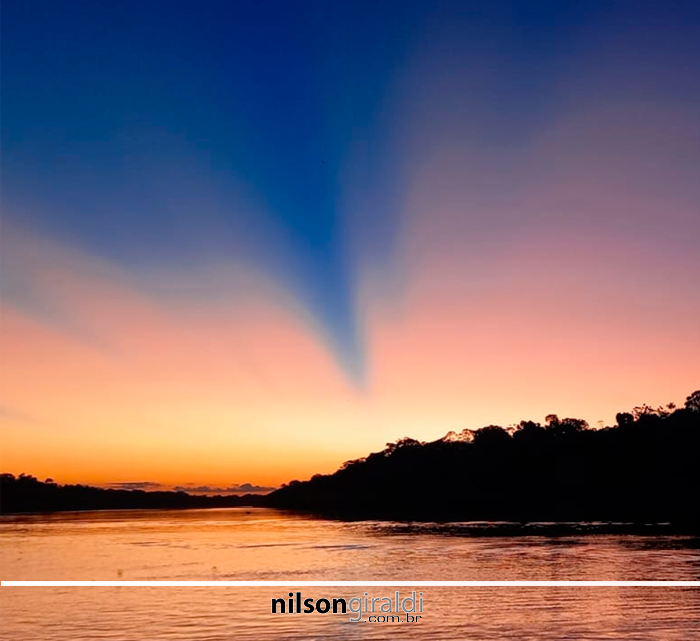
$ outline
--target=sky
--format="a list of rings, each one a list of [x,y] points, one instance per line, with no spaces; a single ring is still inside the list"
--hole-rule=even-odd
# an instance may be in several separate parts
[[[405,436],[431,441],[452,430],[543,419],[548,413],[585,418],[593,427],[614,422],[615,413],[642,404],[681,403],[700,383],[700,7],[697,2],[216,2],[100,2],[9,0],[2,7],[0,290],[0,469],[68,482],[202,488],[265,488],[335,468]]]

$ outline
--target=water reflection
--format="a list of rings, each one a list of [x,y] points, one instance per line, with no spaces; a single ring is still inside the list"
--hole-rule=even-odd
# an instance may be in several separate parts
[[[421,524],[331,521],[269,510],[226,509],[218,510],[94,512],[5,517],[0,520],[0,577],[6,580],[96,580],[299,579],[322,580],[566,580],[698,579],[700,575],[700,540],[692,537],[611,533],[602,526],[595,535],[573,529],[548,535],[546,530],[503,537],[512,524]],[[481,639],[487,641],[509,638],[555,640],[645,639],[670,641],[700,638],[700,591],[693,589],[639,588],[423,588],[424,617],[418,624],[351,623],[349,615],[271,615],[270,599],[286,595],[287,588],[124,588],[2,588],[0,607],[3,639],[62,641],[85,639],[220,641],[234,639]],[[304,588],[305,595],[317,598],[362,596],[363,588]],[[369,596],[387,596],[394,588],[368,588]]]
[[[286,595],[286,588],[158,588],[3,588],[0,615],[3,622],[2,638],[14,641],[65,641],[77,639],[118,639],[122,641],[185,639],[190,641],[328,639],[496,640],[517,639],[596,641],[611,639],[677,641],[700,638],[700,595],[697,590],[677,588],[423,588],[424,610],[422,620],[416,623],[353,623],[346,614],[270,614],[270,599]],[[364,588],[304,588],[304,596],[348,598],[364,594]],[[367,588],[369,596],[393,595],[392,588]]]

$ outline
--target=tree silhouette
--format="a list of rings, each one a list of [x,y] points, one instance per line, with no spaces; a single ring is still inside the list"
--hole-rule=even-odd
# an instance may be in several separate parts
[[[689,395],[684,408],[640,406],[616,416],[616,426],[592,430],[585,420],[547,415],[544,426],[534,421],[523,421],[508,430],[494,424],[469,433],[471,438],[458,438],[454,432],[427,444],[406,437],[363,459],[347,462],[335,473],[281,488],[265,499],[270,506],[299,509],[347,518],[427,520],[572,521],[607,521],[643,523],[671,522],[674,527],[700,529],[700,513],[689,498],[700,494],[699,475],[695,472],[700,451],[700,391]]]
[[[685,404],[685,408],[691,411],[696,412],[700,412],[700,389],[690,394],[686,399]]]
[[[618,427],[622,428],[630,426],[634,424],[634,417],[631,413],[627,412],[616,413],[616,422]]]

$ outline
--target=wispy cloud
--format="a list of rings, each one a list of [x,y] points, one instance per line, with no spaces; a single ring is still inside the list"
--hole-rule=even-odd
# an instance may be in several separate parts
[[[37,416],[8,406],[0,405],[0,418],[25,423],[40,424],[42,421]]]
[[[277,487],[257,485],[250,483],[234,484],[227,486],[203,485],[189,484],[172,486],[172,485],[154,481],[126,481],[122,482],[112,482],[99,485],[106,489],[129,490],[158,491],[179,491],[194,494],[222,494],[245,493],[264,493],[272,491]]]
[[[136,481],[132,482],[123,482],[107,483],[104,487],[111,489],[138,490],[163,490],[168,488],[159,483],[151,481]]]
[[[220,487],[207,485],[195,485],[175,486],[175,491],[182,491],[190,493],[228,494],[241,492],[248,493],[263,493],[272,491],[276,489],[275,487],[257,485],[249,483],[237,484],[224,487]]]

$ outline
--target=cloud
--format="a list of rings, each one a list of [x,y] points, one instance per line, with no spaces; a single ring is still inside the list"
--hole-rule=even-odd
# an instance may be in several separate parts
[[[266,492],[271,491],[277,489],[274,487],[254,485],[249,483],[245,483],[238,486],[239,491],[252,492]]]
[[[137,490],[151,490],[166,489],[161,483],[149,481],[135,481],[131,482],[123,482],[109,483],[104,486],[110,489]]]
[[[172,486],[158,482],[150,481],[130,481],[126,482],[116,482],[103,484],[100,486],[107,489],[130,490],[159,491],[171,491],[184,492],[192,494],[222,494],[245,493],[265,493],[277,489],[276,487],[257,485],[249,483],[237,484],[226,486],[200,485],[191,484]]]
[[[40,419],[32,414],[6,406],[0,405],[0,418],[13,421],[25,423],[32,423],[36,424],[41,423]]]
[[[225,487],[220,487],[205,485],[197,485],[175,486],[174,491],[181,491],[189,493],[223,494],[244,492],[245,493],[261,493],[270,492],[278,488],[273,487],[257,485],[249,483],[244,483],[239,485],[235,484]]]

